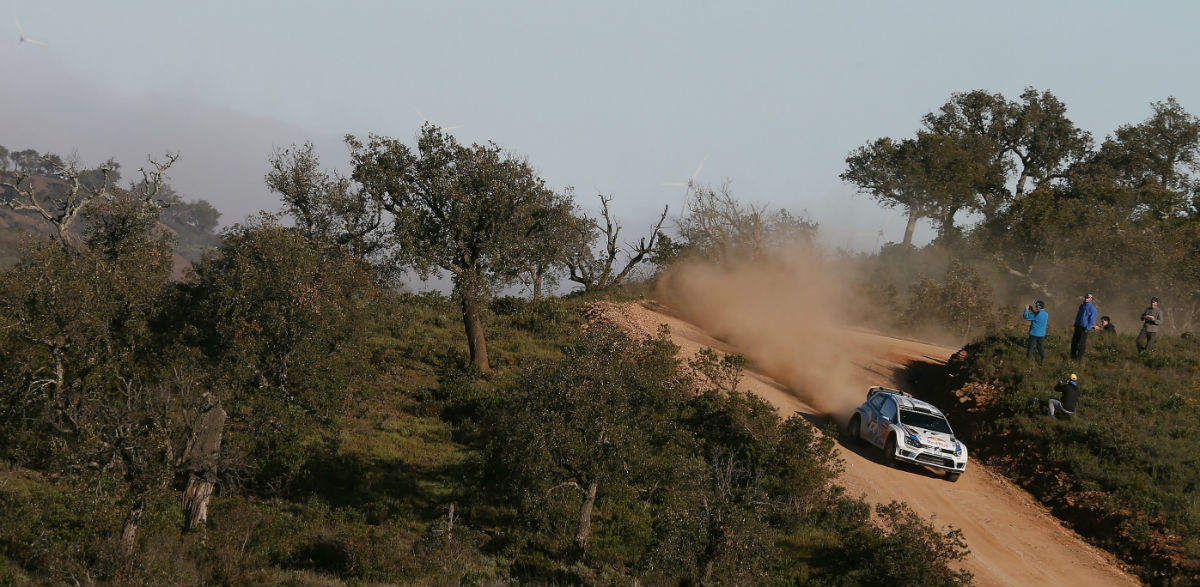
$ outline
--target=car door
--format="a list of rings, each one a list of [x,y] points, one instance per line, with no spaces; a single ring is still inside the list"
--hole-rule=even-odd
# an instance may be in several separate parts
[[[879,425],[882,420],[881,413],[886,402],[891,400],[884,394],[880,393],[873,396],[867,403],[867,412],[865,420],[867,441],[878,446],[883,446],[878,441],[879,435]],[[883,437],[886,439],[886,431]]]
[[[891,425],[896,419],[898,411],[896,401],[888,395],[883,402],[879,410],[875,429],[870,441],[877,446],[882,447],[884,446],[891,430]]]

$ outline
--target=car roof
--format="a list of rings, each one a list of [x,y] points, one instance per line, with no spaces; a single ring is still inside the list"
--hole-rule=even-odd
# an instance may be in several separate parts
[[[914,398],[906,392],[884,387],[879,386],[870,388],[869,396],[881,393],[891,396],[896,402],[899,408],[906,408],[937,415],[945,418],[944,414],[936,407],[929,403],[919,399]]]

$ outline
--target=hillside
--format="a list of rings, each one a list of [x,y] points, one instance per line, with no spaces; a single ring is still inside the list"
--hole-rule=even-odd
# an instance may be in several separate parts
[[[880,503],[899,500],[938,523],[962,529],[970,551],[962,566],[974,575],[974,584],[982,586],[1023,585],[1140,585],[1139,580],[1123,571],[1111,555],[1092,546],[1061,523],[1027,493],[976,459],[958,483],[946,483],[940,475],[913,468],[895,470],[882,464],[874,451],[841,443],[839,453],[846,463],[845,472],[836,480],[854,495],[863,494],[869,502]],[[863,401],[867,387],[881,385],[908,388],[908,369],[915,364],[944,365],[956,350],[865,332],[854,333],[856,353],[847,359],[859,369],[851,387],[796,391],[784,385],[759,366],[751,363],[743,387],[765,398],[783,414],[798,412],[819,425],[830,421],[843,425],[849,413],[829,413],[813,407],[807,398],[845,396],[841,403],[852,404]],[[733,354],[741,350],[713,337],[680,317],[678,311],[650,301],[613,306],[611,316],[632,330],[648,336],[666,324],[683,357],[706,347]]]

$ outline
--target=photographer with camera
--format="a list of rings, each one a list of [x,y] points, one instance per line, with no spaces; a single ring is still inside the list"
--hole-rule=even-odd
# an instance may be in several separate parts
[[[1048,313],[1044,308],[1044,303],[1040,299],[1031,305],[1027,305],[1023,313],[1023,319],[1030,321],[1026,359],[1032,359],[1035,347],[1041,360],[1045,360],[1046,354],[1044,346],[1048,322]]]

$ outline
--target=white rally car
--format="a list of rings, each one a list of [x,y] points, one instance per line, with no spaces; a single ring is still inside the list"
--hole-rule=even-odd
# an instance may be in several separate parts
[[[883,449],[885,459],[890,465],[906,462],[944,470],[949,481],[956,481],[967,466],[968,456],[967,447],[958,440],[942,412],[934,406],[900,391],[884,387],[873,387],[869,389],[866,402],[857,408],[849,420],[848,433],[857,442],[866,441]]]

